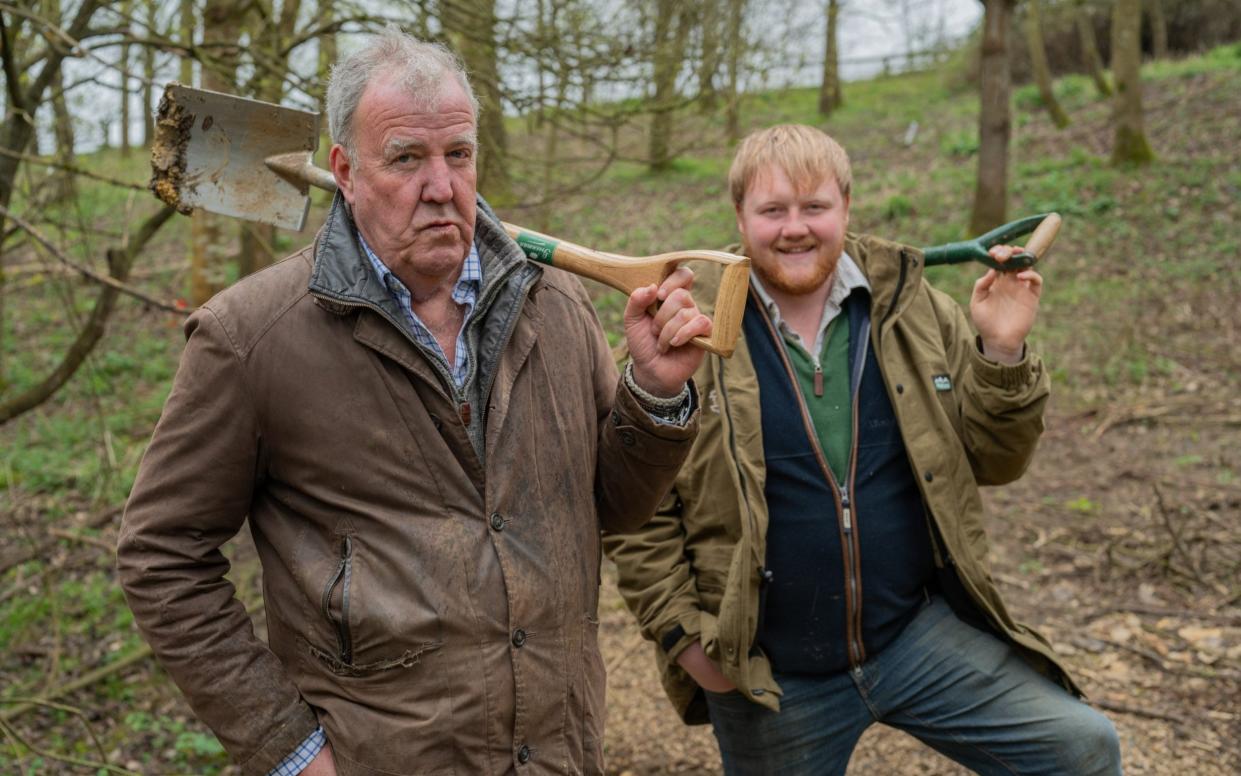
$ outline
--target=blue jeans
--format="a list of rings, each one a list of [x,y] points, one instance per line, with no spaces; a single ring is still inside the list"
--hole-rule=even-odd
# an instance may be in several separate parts
[[[932,597],[894,642],[859,668],[826,677],[776,675],[783,692],[779,714],[746,700],[740,693],[705,693],[726,776],[814,776],[842,774],[861,734],[875,721],[903,730],[955,761],[981,774],[1067,774],[1083,776],[1121,773],[1118,737],[1110,720],[1031,668],[1008,643],[959,621],[942,597]]]

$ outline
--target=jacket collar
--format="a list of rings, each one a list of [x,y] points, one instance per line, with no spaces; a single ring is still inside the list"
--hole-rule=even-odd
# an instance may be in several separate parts
[[[334,198],[326,220],[317,237],[309,289],[313,294],[351,305],[360,304],[381,310],[397,321],[402,320],[404,313],[398,309],[395,300],[379,280],[364,254],[350,209],[339,191]],[[479,295],[480,300],[494,298],[496,292],[513,271],[531,267],[520,248],[508,236],[488,204],[479,195],[474,238],[483,266],[483,280]]]
[[[892,315],[901,313],[905,301],[911,298],[922,279],[922,251],[898,243],[871,236],[850,233],[846,235],[845,249],[861,269],[870,283],[872,297],[871,316],[877,328]]]

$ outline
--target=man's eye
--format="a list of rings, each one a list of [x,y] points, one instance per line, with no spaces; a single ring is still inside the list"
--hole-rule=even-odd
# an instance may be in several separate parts
[[[406,153],[397,155],[394,159],[394,161],[399,164],[404,164],[408,163],[413,160],[413,155]]]
[[[451,151],[449,155],[454,158],[464,160],[472,157],[472,149],[462,148]]]

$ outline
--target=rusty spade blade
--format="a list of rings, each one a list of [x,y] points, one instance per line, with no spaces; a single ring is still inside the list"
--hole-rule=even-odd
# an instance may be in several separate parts
[[[287,170],[310,165],[319,140],[319,114],[172,83],[167,86],[160,104],[152,153],[153,177],[149,186],[159,198],[184,213],[196,208],[295,230],[303,229],[309,205],[309,192],[306,177],[279,173],[266,163],[271,158]]]
[[[309,208],[309,186],[336,191],[334,175],[312,163],[320,126],[318,114],[172,83],[167,86],[160,105],[152,157],[153,176],[149,188],[162,200],[185,214],[196,208],[301,231]],[[503,222],[503,226],[529,258],[603,283],[628,294],[640,286],[660,282],[683,261],[705,261],[725,266],[713,308],[711,337],[695,337],[692,344],[725,357],[731,356],[738,336],[748,290],[749,258],[716,251],[680,251],[645,257],[630,257],[596,251]]]

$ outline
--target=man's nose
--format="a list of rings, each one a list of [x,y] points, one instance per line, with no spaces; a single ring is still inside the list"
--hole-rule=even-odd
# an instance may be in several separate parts
[[[794,209],[789,212],[781,231],[785,237],[801,237],[808,233],[808,227],[800,210]]]
[[[431,157],[424,168],[425,177],[421,193],[421,200],[430,202],[443,203],[452,200],[452,186],[450,169],[444,157]]]

